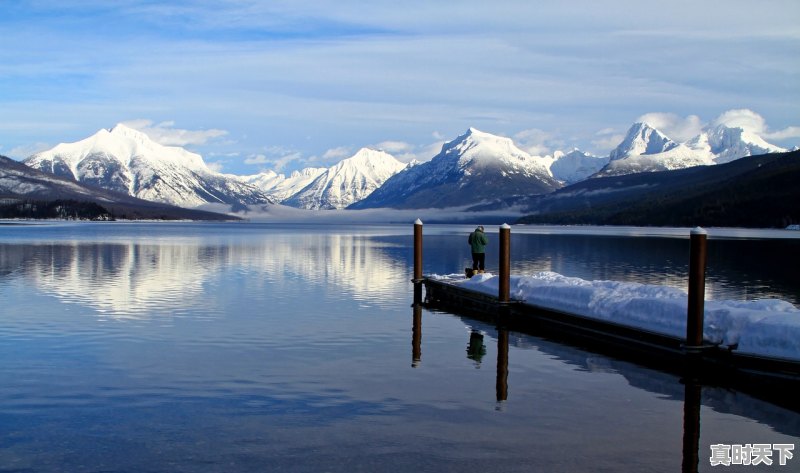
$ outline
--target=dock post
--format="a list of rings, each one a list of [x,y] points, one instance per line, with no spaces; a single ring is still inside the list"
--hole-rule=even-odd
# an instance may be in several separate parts
[[[508,303],[510,299],[510,226],[504,223],[500,228],[499,259],[499,289],[498,298],[500,303]]]
[[[413,282],[418,284],[422,282],[423,278],[422,261],[422,230],[423,224],[421,220],[417,219],[414,223],[414,269]]]
[[[697,226],[691,232],[688,298],[687,315],[686,340],[685,346],[687,350],[698,350],[703,343],[704,309],[705,278],[707,254],[707,231]]]

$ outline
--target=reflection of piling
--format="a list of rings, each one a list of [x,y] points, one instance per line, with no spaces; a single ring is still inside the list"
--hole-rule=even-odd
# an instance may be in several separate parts
[[[417,219],[414,224],[414,271],[413,282],[417,283],[421,282],[423,278],[422,263],[422,228],[423,224],[421,220]]]
[[[508,396],[508,365],[509,343],[509,333],[508,328],[500,327],[498,328],[497,355],[496,395],[498,403],[500,401],[506,401]]]
[[[682,469],[682,473],[694,473],[698,472],[699,456],[700,430],[700,416],[701,394],[702,388],[694,379],[686,379],[685,384],[684,414],[683,452]]]
[[[508,303],[510,300],[510,226],[504,223],[500,228],[499,257],[499,289],[498,298],[500,303]]]
[[[422,327],[422,304],[416,301],[413,307],[413,315],[412,338],[412,367],[417,368],[421,361],[421,349]]]
[[[697,227],[691,231],[691,238],[688,297],[686,343],[686,349],[697,349],[703,345],[704,307],[705,278],[707,254],[707,233],[704,229]]]

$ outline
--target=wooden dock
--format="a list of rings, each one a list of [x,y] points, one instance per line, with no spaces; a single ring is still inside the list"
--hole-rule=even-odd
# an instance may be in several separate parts
[[[739,353],[728,347],[709,344],[687,347],[685,339],[605,321],[539,307],[517,300],[502,301],[497,297],[463,288],[451,281],[424,277],[417,283],[425,286],[425,296],[423,304],[426,308],[448,312],[494,323],[498,326],[524,332],[632,361],[698,381],[703,384],[732,387],[800,412],[800,361],[764,357]]]

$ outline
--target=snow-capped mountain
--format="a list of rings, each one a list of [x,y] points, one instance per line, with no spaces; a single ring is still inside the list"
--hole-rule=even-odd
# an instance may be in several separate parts
[[[237,206],[274,202],[267,195],[253,186],[211,170],[206,165],[201,156],[179,147],[169,147],[158,144],[142,133],[119,123],[110,130],[102,129],[90,137],[77,142],[60,144],[50,150],[35,154],[23,162],[30,167],[57,175],[69,177],[80,182],[131,195],[145,200],[168,203],[184,207],[194,207],[207,203],[223,203]]]
[[[307,209],[342,209],[368,196],[388,179],[408,166],[384,151],[362,148],[354,155],[329,168],[307,168],[292,173],[289,177],[269,171],[255,175],[240,177],[243,181],[254,185],[284,205]]]
[[[549,162],[546,158],[534,157],[515,146],[511,139],[494,135],[470,128],[466,133],[443,145],[441,152],[430,161],[408,168],[392,177],[367,198],[354,204],[348,208],[394,207],[403,208],[448,207],[477,203],[481,201],[514,195],[547,193],[560,187],[560,182],[554,178],[548,167]]]
[[[770,144],[755,134],[747,132],[740,128],[734,128],[721,125],[706,131],[684,143],[677,143],[667,137],[662,133],[646,123],[636,123],[631,127],[622,143],[610,153],[608,164],[592,177],[598,177],[622,175],[637,173],[679,169],[702,165],[710,165],[724,163],[747,156],[787,151],[782,148]]]
[[[234,176],[246,183],[253,185],[271,197],[278,202],[282,202],[301,191],[313,182],[315,179],[328,170],[327,168],[315,168],[311,167],[297,171],[293,171],[288,178],[283,174],[279,174],[273,171],[266,171],[255,175],[243,176]]]
[[[568,185],[581,181],[596,173],[605,166],[609,162],[609,158],[598,157],[581,151],[577,149],[574,149],[568,153],[558,152],[554,153],[554,161],[550,166],[550,170],[554,177]]]
[[[122,219],[186,219],[209,220],[237,219],[234,217],[191,209],[186,209],[166,204],[143,200],[131,196],[126,193],[120,193],[80,183],[69,177],[55,175],[37,170],[4,156],[0,156],[0,205],[13,206],[17,205],[46,207],[51,204],[67,206],[73,209],[90,209],[100,212],[111,218]],[[36,213],[36,218],[48,218],[45,212]],[[23,211],[20,215],[29,218]],[[7,215],[14,213],[6,210]]]
[[[287,200],[282,202],[286,205],[309,209],[342,209],[365,198],[382,185],[385,181],[405,168],[405,164],[399,161],[386,152],[363,148],[352,157],[344,160],[324,172],[317,177],[307,186]]]
[[[787,150],[769,143],[756,134],[737,127],[729,127],[721,125],[702,133],[685,144],[693,150],[713,155],[713,163],[718,164],[726,163],[743,157],[763,154],[783,152]]]
[[[665,152],[677,147],[679,143],[676,143],[657,130],[646,123],[638,122],[631,126],[624,139],[609,155],[610,161],[619,160],[629,156],[642,155],[651,155]]]

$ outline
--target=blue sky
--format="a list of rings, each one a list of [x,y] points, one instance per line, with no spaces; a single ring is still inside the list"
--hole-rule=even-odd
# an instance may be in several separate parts
[[[383,148],[404,160],[429,160],[444,142],[472,127],[511,138],[535,155],[576,147],[602,156],[615,146],[631,124],[646,117],[674,139],[683,139],[707,125],[721,120],[749,127],[774,144],[790,147],[800,143],[800,1],[581,1],[553,2],[500,0],[438,2],[410,0],[405,2],[198,0],[32,1],[0,0],[0,154],[20,159],[63,142],[76,141],[123,121],[165,144],[179,145],[201,154],[214,169],[237,174],[252,174],[265,169],[287,172],[307,166],[328,166],[366,146]]]

